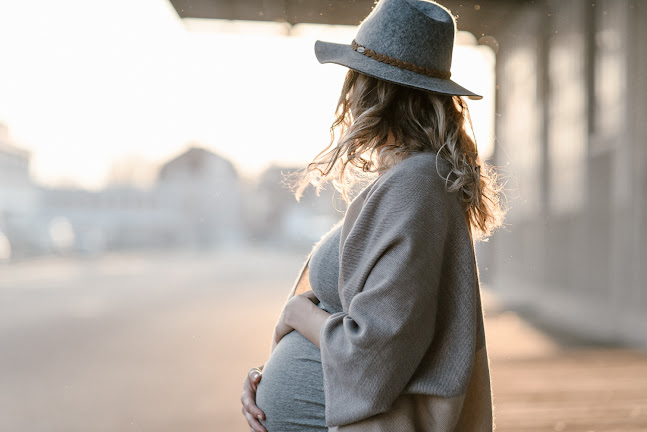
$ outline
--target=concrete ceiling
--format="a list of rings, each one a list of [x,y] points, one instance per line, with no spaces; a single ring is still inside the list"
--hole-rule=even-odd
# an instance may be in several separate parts
[[[347,25],[358,25],[371,10],[374,4],[374,0],[204,0],[169,0],[181,18],[197,18],[286,22],[291,24],[306,23]],[[529,0],[449,0],[440,2],[452,11],[457,20],[459,30],[471,31],[477,38],[488,35],[496,36],[505,23],[518,8],[536,2]]]

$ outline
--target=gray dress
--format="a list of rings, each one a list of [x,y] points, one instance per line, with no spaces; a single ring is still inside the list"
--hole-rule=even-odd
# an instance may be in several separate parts
[[[326,431],[323,380],[320,350],[297,331],[293,331],[285,336],[279,343],[263,368],[262,378],[256,393],[256,403],[266,416],[266,420],[261,422],[269,432],[283,432],[296,431],[300,432],[319,431]],[[340,234],[342,225],[338,224],[323,237],[314,248],[308,264],[309,270],[309,280],[312,290],[320,301],[319,307],[332,314],[343,310],[338,293],[339,253]]]

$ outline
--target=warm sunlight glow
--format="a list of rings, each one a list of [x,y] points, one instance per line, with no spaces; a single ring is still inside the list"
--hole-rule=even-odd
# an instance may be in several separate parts
[[[466,99],[469,109],[480,155],[484,160],[492,157],[494,149],[495,90],[495,55],[490,47],[482,45],[459,45],[455,48],[452,65],[452,79],[461,85],[478,94],[482,95],[484,99],[475,101]]]
[[[0,71],[0,122],[6,123],[18,144],[31,152],[33,177],[44,184],[73,184],[96,189],[107,184],[120,161],[137,159],[152,165],[162,163],[195,141],[232,160],[244,176],[251,177],[272,163],[304,165],[329,143],[328,130],[346,68],[335,65],[319,65],[314,55],[313,44],[316,39],[349,42],[357,28],[345,26],[298,25],[290,30],[285,24],[189,20],[183,23],[165,0],[90,2],[75,0],[61,3],[44,1],[0,3],[0,39],[13,41],[3,48],[3,67]],[[469,102],[478,142],[483,155],[491,154],[493,142],[494,94],[494,55],[488,47],[463,45],[456,48],[452,73],[457,82],[485,97],[482,101]]]

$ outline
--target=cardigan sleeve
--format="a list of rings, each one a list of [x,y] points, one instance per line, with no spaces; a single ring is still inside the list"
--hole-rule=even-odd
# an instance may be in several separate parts
[[[322,327],[320,342],[324,382],[326,421],[329,427],[348,424],[388,410],[411,378],[431,343],[437,323],[437,310],[440,275],[446,236],[449,195],[444,189],[444,183],[435,173],[396,166],[380,178],[370,190],[360,208],[349,207],[340,245],[339,293],[344,311],[330,315]]]

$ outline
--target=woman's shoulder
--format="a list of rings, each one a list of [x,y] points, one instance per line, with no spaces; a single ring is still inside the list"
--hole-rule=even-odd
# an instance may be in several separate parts
[[[400,161],[382,174],[356,196],[348,206],[343,223],[348,226],[353,224],[358,217],[363,214],[363,220],[371,220],[380,216],[391,218],[396,215],[400,218],[406,219],[437,220],[449,218],[458,214],[463,210],[457,193],[447,191],[445,178],[450,168],[450,163],[431,152],[417,152]]]
[[[393,173],[392,175],[411,175],[424,177],[430,174],[434,174],[433,178],[437,178],[442,180],[442,176],[448,174],[451,167],[450,163],[435,152],[429,151],[423,152],[415,152],[410,154],[387,171]]]
[[[449,195],[455,195],[446,191],[446,179],[451,170],[451,166],[448,161],[439,156],[434,152],[417,152],[411,154],[391,167],[378,178],[368,192],[367,200],[371,194],[384,195],[391,195],[399,200],[405,200],[409,201],[415,198],[423,201],[431,197],[440,198],[449,198]]]

